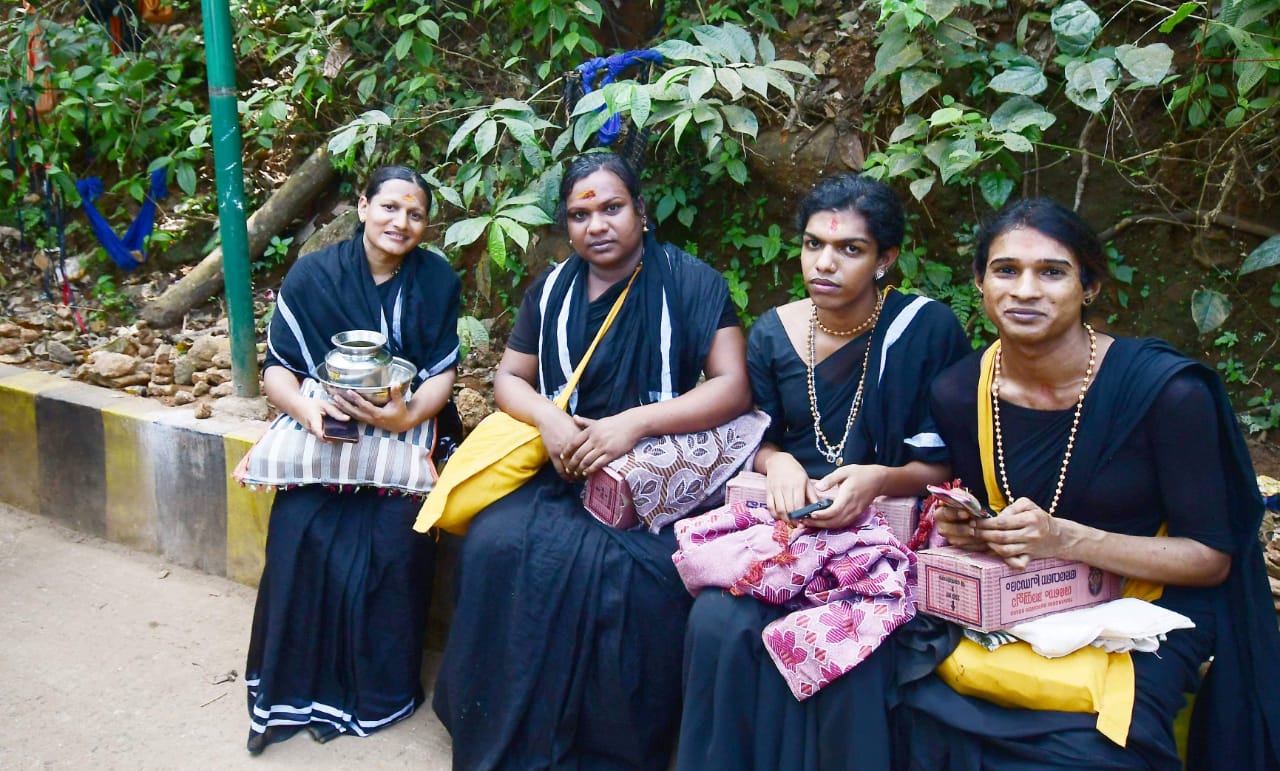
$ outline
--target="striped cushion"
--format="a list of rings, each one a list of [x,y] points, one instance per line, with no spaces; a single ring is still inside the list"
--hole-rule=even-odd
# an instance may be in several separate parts
[[[431,491],[436,478],[436,470],[431,457],[435,442],[435,418],[403,433],[395,434],[367,424],[361,424],[359,442],[321,442],[286,412],[276,419],[236,470],[235,478],[243,484],[276,487],[316,484],[351,486],[371,486],[420,495]],[[326,398],[323,388],[314,379],[304,379],[301,387],[303,395],[312,398]]]

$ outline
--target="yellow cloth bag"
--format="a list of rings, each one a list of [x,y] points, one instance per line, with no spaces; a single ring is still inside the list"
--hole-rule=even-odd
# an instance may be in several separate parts
[[[965,638],[955,651],[936,668],[935,673],[957,692],[1011,708],[1051,710],[1098,714],[1097,730],[1119,746],[1126,746],[1135,696],[1135,677],[1130,653],[1109,653],[1091,645],[1060,658],[1049,659],[1035,653],[1026,642],[1009,643],[991,651]],[[995,475],[991,391],[995,356],[1000,344],[997,340],[984,355],[978,387],[978,438],[985,485],[991,508],[998,513],[1007,505]],[[1126,579],[1123,595],[1153,602],[1162,596],[1162,584]],[[1166,534],[1163,525],[1158,535]]]
[[[538,429],[499,410],[483,419],[458,447],[448,461],[423,505],[414,525],[414,531],[427,532],[432,526],[457,535],[465,535],[473,518],[484,508],[517,489],[536,474],[549,459]],[[619,312],[640,269],[638,265],[626,286],[613,305],[607,317],[555,403],[561,409],[565,409],[592,354]]]

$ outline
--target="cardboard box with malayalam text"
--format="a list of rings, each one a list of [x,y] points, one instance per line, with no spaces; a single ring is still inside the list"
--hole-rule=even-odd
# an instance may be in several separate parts
[[[995,555],[968,552],[951,545],[918,552],[919,610],[983,632],[996,630],[1058,612],[1095,605],[1118,598],[1121,592],[1121,578],[1083,563],[1057,559],[1031,560],[1025,569],[1013,569]]]

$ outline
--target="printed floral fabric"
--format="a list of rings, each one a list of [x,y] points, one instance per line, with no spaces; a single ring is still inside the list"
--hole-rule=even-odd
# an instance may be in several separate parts
[[[870,656],[892,632],[915,615],[915,555],[898,540],[877,511],[858,529],[832,530],[798,528],[773,520],[763,503],[739,502],[676,523],[675,529],[679,550],[672,556],[678,572],[691,594],[712,586],[793,611],[763,628],[763,643],[796,699],[802,702]]]
[[[661,435],[641,440],[632,451],[613,461],[610,466],[626,480],[638,518],[652,533],[687,515],[706,500],[721,492],[724,485],[740,468],[748,467],[771,420],[764,412],[751,411],[715,428],[702,431],[673,435]]]

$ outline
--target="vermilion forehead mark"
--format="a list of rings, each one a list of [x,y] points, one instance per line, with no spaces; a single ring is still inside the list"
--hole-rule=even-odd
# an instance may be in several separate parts
[[[413,195],[407,194],[403,196],[403,200],[407,202],[416,202],[416,198]]]
[[[834,233],[838,230],[839,226],[839,221],[837,217],[833,215],[830,220],[829,225],[829,232]]]
[[[592,199],[596,197],[596,191],[593,189],[588,189],[577,195],[577,199],[581,200],[585,200]]]

